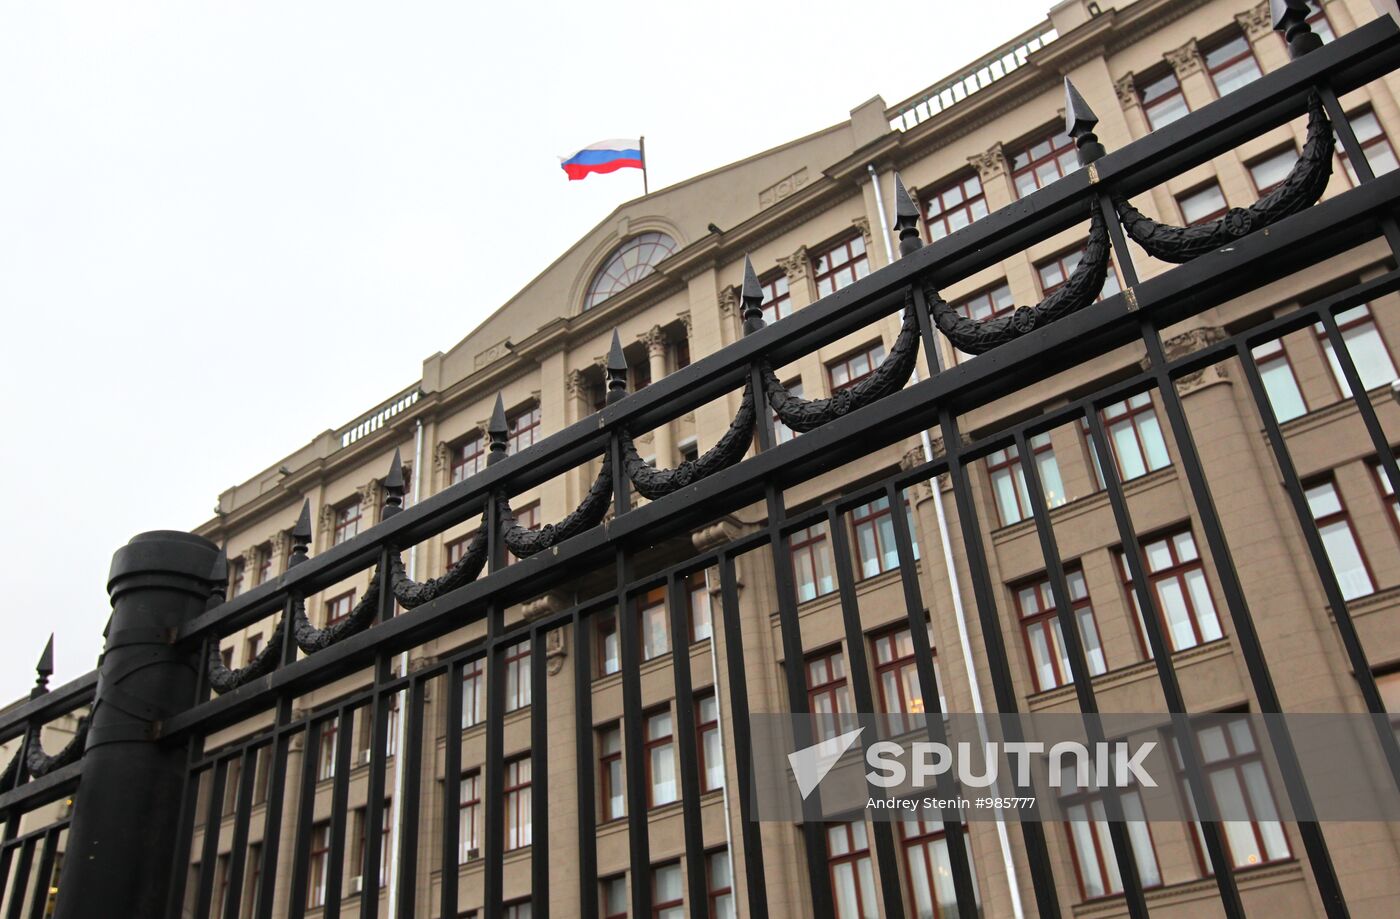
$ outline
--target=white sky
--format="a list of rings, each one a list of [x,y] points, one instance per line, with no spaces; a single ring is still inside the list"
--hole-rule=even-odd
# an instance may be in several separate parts
[[[46,635],[57,632],[55,686],[93,667],[109,608],[104,584],[112,552],[141,530],[192,528],[209,517],[218,493],[417,379],[424,356],[448,348],[622,201],[640,193],[640,173],[632,170],[567,183],[556,157],[603,138],[646,135],[652,188],[659,188],[848,118],[849,110],[877,93],[893,104],[1043,19],[1052,0],[739,2],[531,3],[140,0],[9,2],[0,4],[0,391],[4,403],[0,455],[0,568],[6,596],[0,633],[0,705],[28,691]]]

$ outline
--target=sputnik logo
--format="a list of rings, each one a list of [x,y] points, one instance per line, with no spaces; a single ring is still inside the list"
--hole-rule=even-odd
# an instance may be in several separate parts
[[[788,759],[802,798],[806,800],[846,752],[853,746],[863,733],[863,727],[824,740],[789,754]]]

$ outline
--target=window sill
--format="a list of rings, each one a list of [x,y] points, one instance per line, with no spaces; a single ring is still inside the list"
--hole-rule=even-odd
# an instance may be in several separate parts
[[[1310,410],[1302,415],[1280,423],[1280,429],[1285,438],[1311,431],[1356,412],[1355,403],[1351,397],[1341,397],[1337,401]],[[1367,391],[1367,395],[1373,407],[1379,408],[1391,400],[1388,383]],[[1261,427],[1260,432],[1267,444],[1268,440],[1267,431]]]
[[[1218,902],[1219,894],[1217,885],[1213,875],[1144,890],[1150,906],[1162,907],[1195,902]],[[1242,891],[1291,883],[1304,883],[1304,871],[1295,858],[1246,868],[1237,868],[1233,871]],[[1124,915],[1123,895],[1119,894],[1081,902],[1072,908],[1075,917],[1110,916]]]
[[[1142,681],[1156,679],[1156,666],[1152,658],[1108,671],[1093,678],[1091,682],[1096,693],[1101,693]],[[1192,665],[1231,656],[1233,652],[1233,645],[1227,636],[1172,654],[1173,667],[1179,671],[1183,665]],[[1031,694],[1026,697],[1028,709],[1034,711],[1048,710],[1064,702],[1072,702],[1076,699],[1075,684],[1071,682],[1063,686]]]
[[[1049,516],[1052,523],[1062,522],[1110,505],[1107,489],[1099,489],[1093,493],[1069,500],[1064,504],[1049,510]],[[1166,481],[1176,479],[1175,465],[1169,465],[1122,483],[1125,499],[1146,491]],[[994,544],[998,545],[1035,532],[1035,518],[1029,518],[992,530],[991,535]]]

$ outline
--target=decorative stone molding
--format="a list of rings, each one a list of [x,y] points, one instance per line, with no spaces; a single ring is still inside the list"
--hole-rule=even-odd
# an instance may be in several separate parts
[[[1140,105],[1140,101],[1136,85],[1135,74],[1129,72],[1114,82],[1114,88],[1121,105],[1125,107]]]
[[[1188,77],[1201,71],[1204,66],[1204,61],[1194,38],[1177,49],[1167,52],[1164,56],[1174,71],[1179,81],[1183,81]]]
[[[1273,32],[1273,26],[1269,0],[1262,0],[1256,6],[1245,12],[1234,16],[1237,22],[1249,41],[1254,42]]]
[[[530,621],[559,612],[568,607],[569,603],[568,597],[559,591],[549,591],[523,603],[521,609],[525,620]]]
[[[727,285],[720,289],[718,295],[718,304],[721,315],[728,316],[735,314],[738,308],[738,289],[732,285]]]
[[[732,517],[726,516],[707,526],[692,532],[691,537],[693,545],[698,552],[704,552],[721,546],[735,539],[742,531],[740,522]]]
[[[380,510],[384,502],[384,489],[381,481],[377,479],[372,479],[360,489],[362,506],[372,514]]]
[[[771,186],[759,191],[759,204],[761,210],[784,199],[807,184],[809,180],[807,168],[803,167]]]
[[[329,534],[333,525],[335,511],[334,507],[329,504],[323,504],[319,509],[317,529],[317,535],[324,543],[324,538]]]
[[[918,445],[906,451],[900,460],[900,468],[906,471],[916,467],[925,461],[925,455],[922,445]]]
[[[1199,327],[1179,334],[1162,342],[1167,361],[1173,361],[1229,337],[1223,328],[1217,327]],[[1182,396],[1206,386],[1230,380],[1224,361],[1210,366],[1176,378],[1177,389]],[[1149,361],[1146,357],[1138,363],[1144,369],[1148,369]]]
[[[638,339],[646,345],[649,357],[665,356],[667,341],[667,335],[660,325],[655,325],[645,332],[638,335]]]
[[[279,530],[272,533],[266,541],[266,560],[270,562],[271,570],[275,572],[278,567],[278,560],[284,554],[287,535],[284,531]]]
[[[1002,143],[998,142],[985,152],[968,157],[968,161],[977,171],[981,181],[985,183],[1005,174],[1008,166]]]
[[[686,338],[689,339],[693,337],[693,333],[692,316],[689,310],[678,312],[677,317],[681,322],[684,328]]]
[[[560,628],[546,632],[545,641],[546,660],[547,671],[550,676],[558,675],[562,671],[567,654],[565,629]]]
[[[506,356],[510,353],[509,340],[505,339],[476,354],[474,360],[474,370],[479,370],[493,362]]]
[[[865,245],[868,251],[874,244],[874,240],[868,218],[863,217],[859,217],[852,220],[852,225],[858,229],[864,239]]]
[[[781,258],[777,261],[788,278],[790,285],[804,280],[807,276],[810,262],[807,248],[803,245],[792,255],[786,258]]]
[[[592,363],[606,374],[607,356],[603,355],[604,356],[595,356]]]
[[[450,468],[451,460],[451,450],[446,441],[439,441],[434,449],[434,470],[437,472],[444,472]]]
[[[417,657],[410,657],[408,669],[410,674],[429,668],[438,662],[439,658],[433,655],[425,655]]]
[[[569,394],[576,398],[580,398],[587,392],[588,386],[582,371],[577,369],[570,370],[566,378],[566,383]]]

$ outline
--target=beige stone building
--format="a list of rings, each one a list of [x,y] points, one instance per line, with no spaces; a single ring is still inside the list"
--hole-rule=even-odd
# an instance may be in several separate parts
[[[618,329],[637,389],[741,338],[737,291],[746,254],[759,273],[770,323],[891,262],[894,241],[888,231],[896,169],[924,209],[923,238],[941,238],[1079,167],[1063,126],[1063,78],[1068,75],[1100,116],[1099,137],[1113,151],[1287,63],[1286,47],[1255,0],[1064,0],[1037,26],[910,99],[891,106],[878,96],[854,108],[848,121],[621,205],[465,338],[424,360],[421,378],[344,427],[327,431],[220,496],[219,515],[198,530],[227,547],[233,593],[280,575],[303,498],[313,507],[314,555],[379,521],[390,457],[401,450],[419,501],[484,468],[487,420],[499,392],[507,409],[512,453],[588,416],[602,403],[603,359]],[[1242,375],[1225,364],[1179,383],[1203,462],[1288,711],[1364,711]],[[1257,355],[1337,573],[1389,698],[1399,698],[1400,634],[1400,519],[1324,341],[1307,329]],[[613,633],[600,622],[587,648],[560,630],[541,647],[517,649],[508,672],[506,916],[529,916],[530,825],[525,793],[530,738],[529,667],[548,668],[550,772],[551,908],[558,917],[578,914],[577,811],[573,781],[575,658],[591,662],[600,916],[627,914],[628,826],[619,813],[621,689]],[[683,915],[683,849],[670,645],[689,642],[703,760],[703,825],[715,914],[747,913],[728,701],[712,689],[728,685],[722,633],[709,625],[713,576],[692,581],[689,636],[669,635],[663,598],[638,601],[649,773],[649,828],[656,916]],[[1173,441],[1154,397],[1143,396],[1104,413],[1109,434],[1175,652],[1175,662],[1191,711],[1250,711],[1253,695]],[[811,706],[850,710],[846,661],[863,654],[874,675],[874,701],[888,711],[922,711],[885,503],[872,502],[839,518],[851,540],[865,645],[849,647],[838,601],[830,529],[820,524],[793,537],[794,569]],[[1160,711],[1165,707],[1118,554],[1120,538],[1082,429],[1067,425],[1033,443],[1104,711]],[[1019,462],[1005,451],[975,467],[978,508],[1022,711],[1077,711]],[[445,724],[445,678],[428,691],[418,873],[398,881],[415,889],[418,915],[437,917],[440,885],[456,883],[461,916],[482,908],[483,684],[468,671],[463,730]],[[277,874],[277,915],[299,898],[312,916],[343,895],[342,915],[355,915],[364,886],[390,883],[391,856],[375,872],[359,855],[372,751],[363,717],[321,737],[307,885],[292,889],[288,841]],[[953,504],[942,484],[907,490],[945,711],[970,712],[992,706],[988,667]],[[1174,178],[1134,202],[1148,215],[1179,225],[1251,203],[1287,173],[1304,138],[1301,119]],[[1249,915],[1322,916],[1294,825],[1260,819],[1228,835]],[[975,319],[1039,300],[1064,281],[1085,245],[1083,226],[1054,236],[941,292]],[[1135,852],[1154,916],[1218,915],[1216,888],[1191,825],[1151,823]],[[1169,350],[1188,351],[1254,319],[1389,268],[1389,250],[1377,242],[1330,261],[1307,289],[1281,281],[1197,317],[1170,337]],[[752,709],[787,710],[772,556],[758,551],[740,560],[742,635]],[[1103,825],[1046,826],[1065,916],[1127,915]],[[1400,831],[1384,824],[1324,827],[1355,916],[1392,915],[1400,890]],[[968,843],[985,916],[1036,916],[1020,834],[973,822]],[[810,399],[853,384],[882,359],[899,329],[896,315],[782,367],[778,376]],[[1390,297],[1342,316],[1350,348],[1385,424],[1400,431],[1400,411],[1389,398],[1400,318]],[[961,419],[966,432],[1053,407],[1136,369],[1144,351],[1133,345]],[[841,919],[886,914],[866,825],[829,825],[827,859]],[[951,887],[942,835],[909,828],[896,834],[904,915],[948,916]],[[639,451],[664,468],[705,450],[724,432],[739,402],[735,392],[637,438]],[[1376,172],[1396,168],[1400,80],[1393,74],[1343,98]],[[794,826],[762,827],[770,915],[810,914],[802,833]],[[923,458],[919,438],[788,491],[786,505],[799,511]],[[511,497],[523,524],[553,522],[577,505],[598,463]],[[328,827],[336,749],[353,743],[342,890],[326,889]],[[446,743],[461,744],[460,867],[444,881],[440,848]],[[762,524],[760,504],[656,549],[644,564],[667,564]],[[441,574],[479,523],[470,520],[409,552],[418,580]],[[1325,0],[1312,25],[1328,39],[1377,16],[1368,0]],[[309,599],[308,615],[318,626],[344,615],[367,588],[367,573]],[[275,619],[226,639],[226,661],[241,667],[264,646]],[[414,649],[407,666],[443,659],[483,633],[474,626]],[[232,841],[230,792],[212,867],[221,901]],[[259,770],[248,865],[257,865],[267,784]],[[542,595],[514,618],[591,595],[585,578],[573,593]],[[316,711],[364,682],[348,679],[301,701]],[[300,793],[292,779],[282,808],[290,841]],[[1329,196],[1349,190],[1348,165],[1338,159]],[[946,518],[954,569],[945,566],[939,517]],[[208,827],[199,821],[191,857],[200,862]],[[261,880],[250,866],[242,880],[249,904]],[[941,342],[945,365],[972,359]],[[290,776],[301,775],[301,742],[290,755]],[[1144,274],[1167,268],[1137,252]],[[209,741],[211,749],[260,723]]]

